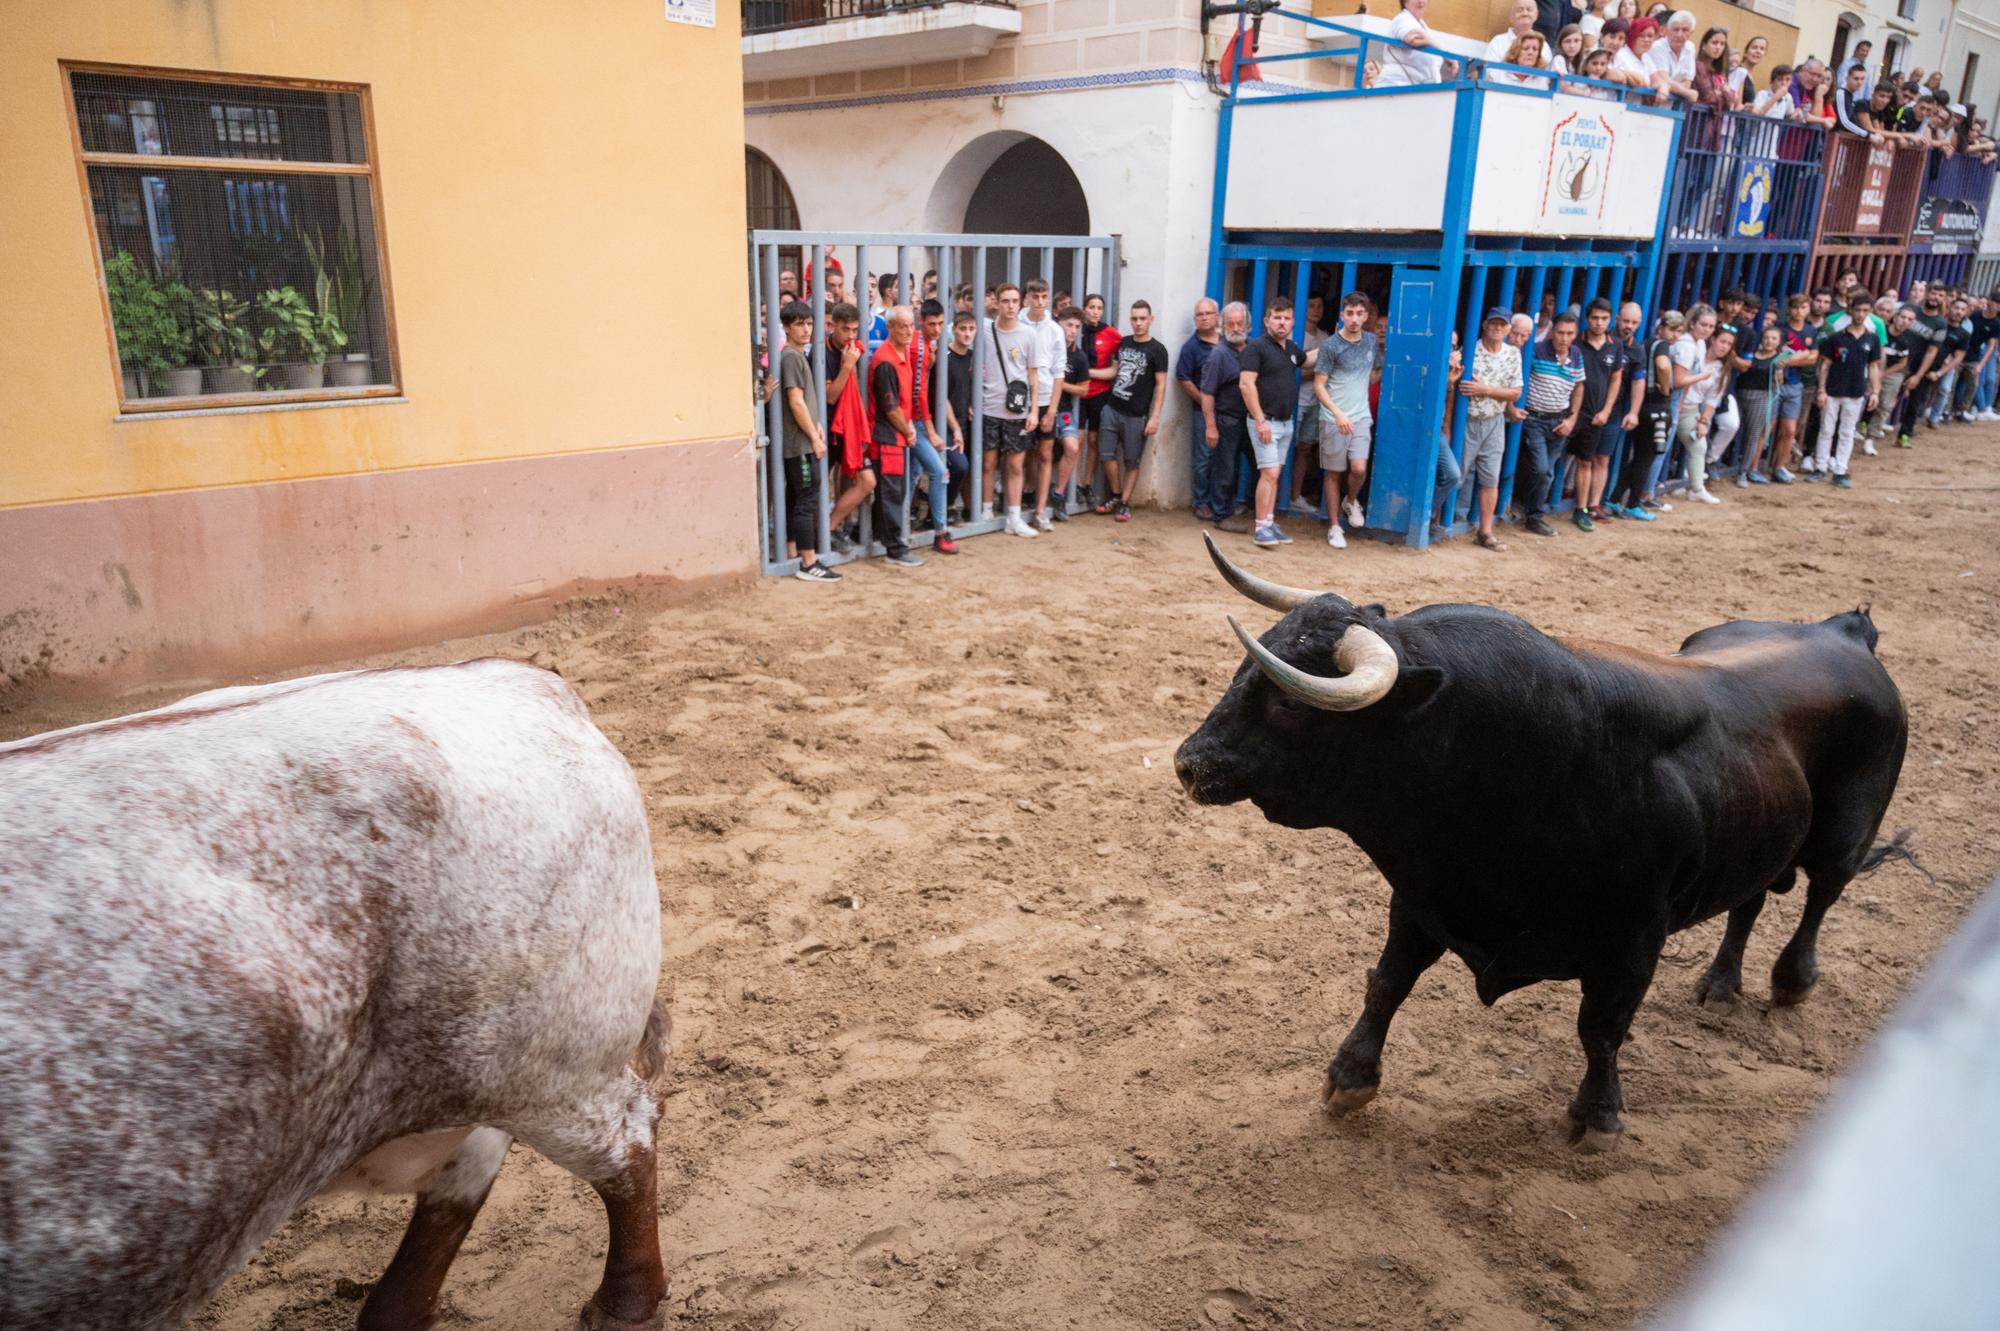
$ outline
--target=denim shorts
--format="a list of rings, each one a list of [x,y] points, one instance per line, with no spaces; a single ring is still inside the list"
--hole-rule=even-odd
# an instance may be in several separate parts
[[[1070,411],[1059,411],[1057,415],[1056,436],[1063,439],[1079,438],[1080,433],[1080,423],[1077,412]]]
[[[1777,419],[1797,421],[1803,415],[1804,387],[1803,383],[1785,382],[1778,392],[1778,404]]]
[[[1250,440],[1255,458],[1255,465],[1260,470],[1281,468],[1284,464],[1292,441],[1293,423],[1290,419],[1282,420],[1271,419],[1267,422],[1271,432],[1271,442],[1267,444],[1262,440],[1261,433],[1253,422],[1250,428]]]

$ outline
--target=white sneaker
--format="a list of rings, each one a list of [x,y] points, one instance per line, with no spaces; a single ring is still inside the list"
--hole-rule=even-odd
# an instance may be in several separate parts
[[[1861,447],[1861,451],[1863,455],[1872,457],[1880,455],[1871,439],[1870,441],[1864,441]]]
[[[1719,505],[1722,501],[1704,488],[1690,491],[1690,497],[1702,503],[1710,505]]]
[[[979,507],[977,520],[982,522],[994,520],[995,515],[993,505],[989,503],[982,503]]]
[[[1347,544],[1341,527],[1337,522],[1329,526],[1327,540],[1330,547],[1338,549],[1345,549]]]
[[[1040,532],[1051,532],[1053,525],[1049,508],[1038,509],[1035,521],[1035,525]]]
[[[1009,514],[1006,523],[1006,530],[1014,536],[1031,539],[1037,537],[1039,533],[1017,514]]]
[[[1366,526],[1365,515],[1357,501],[1349,498],[1344,505],[1344,514],[1348,524],[1358,529]]]

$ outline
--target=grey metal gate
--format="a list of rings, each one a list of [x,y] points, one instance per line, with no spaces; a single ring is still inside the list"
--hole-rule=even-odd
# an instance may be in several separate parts
[[[1022,283],[1024,256],[1053,288],[1059,261],[1067,260],[1074,299],[1080,304],[1087,290],[1104,295],[1109,320],[1117,321],[1120,259],[1117,237],[964,234],[820,232],[797,230],[756,230],[751,233],[751,323],[756,332],[759,549],[763,573],[783,576],[797,569],[798,559],[786,556],[786,544],[797,537],[786,529],[782,447],[784,394],[764,387],[776,378],[784,337],[780,320],[781,251],[798,251],[811,270],[797,275],[813,298],[812,370],[816,384],[826,383],[827,260],[830,249],[856,285],[849,298],[860,309],[864,331],[881,307],[869,264],[870,251],[893,252],[899,291],[913,311],[922,305],[921,275],[934,269],[946,320],[940,351],[949,343],[954,286],[970,282],[978,331],[974,346],[971,427],[966,443],[969,468],[968,522],[953,525],[953,535],[974,536],[1001,529],[1005,518],[977,519],[983,487],[983,401],[990,337],[983,299],[988,280]],[[860,509],[860,540],[848,555],[834,553],[828,524],[833,501],[825,459],[816,459],[821,503],[812,543],[819,559],[833,564],[885,550],[874,537],[868,504]],[[948,356],[940,353],[930,367],[932,424],[940,437],[948,437]],[[906,534],[917,477],[913,462],[905,478],[902,521]],[[808,395],[823,431],[829,407],[822,392]],[[1075,506],[1075,475],[1060,500],[1067,512]],[[912,548],[930,545],[931,533],[908,534]]]

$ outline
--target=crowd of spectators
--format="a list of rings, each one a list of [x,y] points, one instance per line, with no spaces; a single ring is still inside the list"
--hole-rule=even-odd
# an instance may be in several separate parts
[[[1075,482],[1095,513],[1126,523],[1145,449],[1157,433],[1168,390],[1169,350],[1151,334],[1152,309],[1144,299],[1129,304],[1124,331],[1106,320],[1105,298],[1090,292],[1077,301],[1038,278],[989,286],[979,310],[969,284],[952,291],[950,311],[940,299],[935,271],[923,275],[921,299],[905,305],[894,274],[871,278],[877,312],[865,334],[836,259],[826,263],[824,377],[815,385],[812,342],[815,314],[794,271],[780,273],[778,318],[785,338],[776,368],[763,364],[766,397],[779,396],[788,558],[798,559],[797,578],[823,583],[840,579],[814,550],[823,485],[832,485],[829,521],[831,549],[846,555],[858,544],[863,509],[891,567],[920,567],[925,561],[911,551],[904,516],[930,523],[933,552],[957,554],[952,525],[995,520],[1013,536],[1031,540],[1070,520],[1069,492]],[[947,400],[938,411],[931,400],[942,360]],[[974,449],[979,456],[979,494],[972,494]],[[908,488],[921,480],[923,506]]]
[[[781,276],[783,348],[766,390],[780,396],[788,549],[805,581],[839,580],[814,551],[822,484],[831,483],[831,547],[844,555],[856,546],[864,507],[890,566],[920,567],[905,531],[906,487],[921,480],[923,507],[908,496],[910,520],[929,522],[935,553],[956,554],[952,525],[998,518],[1005,532],[1030,540],[1070,520],[1072,480],[1080,511],[1128,522],[1134,483],[1171,393],[1186,399],[1195,517],[1268,546],[1292,541],[1278,518],[1281,483],[1289,472],[1288,511],[1323,521],[1331,548],[1363,526],[1383,366],[1384,323],[1377,299],[1363,291],[1311,296],[1302,312],[1280,295],[1256,316],[1243,302],[1197,301],[1190,338],[1173,350],[1153,335],[1150,303],[1131,301],[1122,331],[1094,293],[1077,302],[1040,280],[992,286],[978,309],[970,286],[956,289],[948,312],[929,273],[917,305],[901,304],[895,277],[873,279],[880,310],[865,333],[836,264],[827,268],[825,378],[813,380],[813,313],[787,272]],[[1482,548],[1506,551],[1498,523],[1503,472],[1513,434],[1513,497],[1523,532],[1553,537],[1552,511],[1569,499],[1569,521],[1585,533],[1610,520],[1653,522],[1674,509],[1664,492],[1679,490],[1685,503],[1721,504],[1713,487],[1726,476],[1740,489],[1819,482],[1850,489],[1852,460],[1959,421],[2000,421],[2000,290],[1984,295],[1917,282],[1906,292],[1870,293],[1850,271],[1836,284],[1765,306],[1741,289],[1659,315],[1648,330],[1639,304],[1600,300],[1558,311],[1552,298],[1486,310],[1468,364],[1454,332],[1435,480],[1438,499]],[[940,413],[930,403],[941,356],[948,402]],[[980,451],[980,494],[972,494],[972,448]]]
[[[1493,67],[1488,76],[1500,82],[1546,87],[1577,76],[1637,90],[1652,98],[1722,111],[1739,111],[1796,122],[1815,122],[1880,143],[1922,145],[1949,155],[1965,152],[1991,164],[1997,148],[1985,121],[1946,91],[1942,74],[1917,68],[1905,74],[1869,66],[1872,43],[1860,40],[1836,73],[1816,57],[1764,69],[1770,43],[1759,34],[1736,46],[1727,27],[1710,26],[1696,39],[1697,16],[1657,2],[1642,12],[1638,0],[1514,0],[1508,28],[1488,41],[1482,58]],[[1459,62],[1442,54],[1425,16],[1430,0],[1403,0],[1388,34],[1395,40],[1363,66],[1363,85],[1382,87],[1436,82],[1457,77]],[[1565,90],[1592,94],[1594,85],[1569,82]]]
[[[1763,307],[1756,297],[1735,288],[1685,310],[1665,310],[1646,331],[1640,305],[1599,299],[1560,312],[1545,302],[1539,316],[1498,305],[1486,312],[1467,368],[1454,340],[1436,480],[1438,498],[1483,548],[1505,551],[1496,523],[1510,426],[1518,426],[1512,494],[1525,532],[1552,537],[1551,509],[1568,498],[1571,523],[1585,533],[1610,520],[1653,522],[1674,508],[1661,491],[1681,488],[1688,503],[1721,504],[1711,484],[1730,476],[1739,489],[1819,482],[1850,489],[1852,455],[1876,456],[1878,441],[1912,448],[1919,431],[1961,422],[1994,420],[2000,356],[2000,289],[1984,296],[1918,282],[1906,293],[1870,293],[1850,271],[1837,284]],[[1353,291],[1332,305],[1312,296],[1300,343],[1293,340],[1293,304],[1282,296],[1266,306],[1261,336],[1249,335],[1250,313],[1241,303],[1196,306],[1196,332],[1175,357],[1174,384],[1200,408],[1193,445],[1196,516],[1269,545],[1289,541],[1272,510],[1282,467],[1291,462],[1293,505],[1325,522],[1330,546],[1345,547],[1345,529],[1361,528],[1382,366],[1382,329],[1376,302]],[[1248,522],[1235,517],[1241,455],[1253,455],[1257,481]],[[1286,454],[1290,424],[1272,419],[1269,408],[1299,393],[1298,451]],[[1452,394],[1465,399],[1455,450]]]

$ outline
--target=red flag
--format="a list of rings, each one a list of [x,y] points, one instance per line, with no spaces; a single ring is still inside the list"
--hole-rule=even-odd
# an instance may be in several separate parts
[[[1233,73],[1240,68],[1240,77],[1243,82],[1261,81],[1261,71],[1255,60],[1256,52],[1252,30],[1244,26],[1231,40],[1223,55],[1220,66],[1220,80],[1224,86],[1231,86]]]

